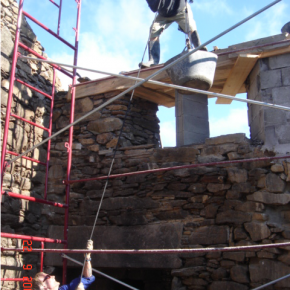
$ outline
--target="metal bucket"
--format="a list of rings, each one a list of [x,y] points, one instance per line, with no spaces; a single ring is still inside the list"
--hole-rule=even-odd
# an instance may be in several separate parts
[[[184,59],[166,70],[169,76],[174,84],[197,89],[204,90],[209,90],[213,83],[215,72],[217,59],[217,55],[213,53],[199,50]],[[180,54],[172,58],[165,63],[165,66],[178,58],[189,52],[185,51]],[[177,91],[183,94],[192,94],[192,92],[181,90]]]

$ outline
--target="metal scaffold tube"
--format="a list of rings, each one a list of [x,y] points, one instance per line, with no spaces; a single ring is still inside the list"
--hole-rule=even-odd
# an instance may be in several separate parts
[[[290,111],[290,107],[283,106],[270,103],[257,101],[253,100],[239,98],[228,95],[217,93],[202,90],[198,89],[181,86],[152,80],[148,80],[148,82],[157,85],[174,89],[187,91],[195,93],[202,94],[214,97],[229,99],[236,101],[257,105],[288,111]],[[139,81],[143,81],[146,79],[125,75],[112,73],[93,69],[86,68],[78,66],[74,66],[49,60],[45,60],[24,56],[19,56],[19,58],[27,59],[37,61],[58,65],[91,72],[104,74],[105,75],[114,76],[114,77]],[[89,112],[87,116],[91,115]]]
[[[72,253],[76,254],[79,253],[86,254],[84,253],[99,254],[170,254],[193,253],[199,253],[222,252],[245,251],[268,249],[266,248],[284,248],[290,246],[290,242],[286,242],[282,243],[278,243],[266,244],[243,246],[221,247],[195,248],[163,249],[97,249],[95,250],[81,249],[33,249],[29,252],[35,252],[58,253]],[[23,248],[7,248],[1,247],[1,251],[6,251],[23,252]]]
[[[289,159],[290,155],[286,155],[288,156],[265,157],[254,158],[248,159],[233,160],[216,162],[206,163],[194,164],[177,166],[171,167],[152,169],[140,171],[118,174],[113,174],[108,177],[109,176],[103,176],[86,179],[74,180],[69,181],[70,184],[89,181],[102,180],[109,178],[113,178],[124,177],[143,174],[157,173],[160,172],[167,171],[190,168],[194,168],[208,166],[221,166],[229,164],[244,163],[259,161],[266,161],[282,159]],[[66,183],[66,181],[63,182]]]

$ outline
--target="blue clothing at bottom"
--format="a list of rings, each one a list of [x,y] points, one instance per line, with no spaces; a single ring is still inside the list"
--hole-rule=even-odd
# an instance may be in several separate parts
[[[59,290],[75,290],[78,285],[80,282],[80,277],[73,279],[68,285],[62,285],[60,288],[59,286]],[[95,280],[95,276],[92,275],[92,276],[88,278],[82,277],[82,282],[83,284],[85,289],[87,289]]]

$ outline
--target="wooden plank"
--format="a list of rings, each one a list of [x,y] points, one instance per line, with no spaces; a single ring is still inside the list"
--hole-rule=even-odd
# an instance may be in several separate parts
[[[111,91],[118,90],[125,90],[130,87],[134,85],[136,81],[122,78],[112,77],[107,77],[76,87],[76,99],[86,97],[91,95],[95,95]],[[140,78],[146,78],[154,73],[162,67],[163,65],[147,69],[143,69],[140,74]],[[169,77],[165,71],[153,78],[155,80],[161,80]],[[137,76],[138,72],[136,70],[129,73],[124,74],[132,76]],[[71,100],[71,95],[69,91],[67,99]]]
[[[253,68],[257,61],[259,56],[257,55],[245,55],[241,54],[237,59],[235,64],[225,84],[221,93],[224,94],[234,96],[239,92],[246,79]],[[231,104],[232,100],[222,98],[218,98],[216,102],[216,104]]]
[[[167,94],[162,93],[155,90],[149,89],[142,86],[140,87],[135,89],[135,95],[139,97],[158,104],[158,105],[162,105],[169,108],[175,105],[175,98]]]
[[[265,51],[259,54],[259,58],[267,58],[273,56],[289,53],[290,53],[290,46],[286,47],[285,47],[269,51]]]

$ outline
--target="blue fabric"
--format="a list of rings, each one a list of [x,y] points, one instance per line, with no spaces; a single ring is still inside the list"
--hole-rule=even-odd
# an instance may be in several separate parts
[[[63,286],[59,287],[59,290],[75,290],[78,285],[80,281],[80,277],[78,277],[70,282],[70,284],[66,285],[61,285]],[[88,278],[82,277],[82,282],[84,286],[85,290],[86,289],[95,281],[95,276],[92,275],[92,276]]]

